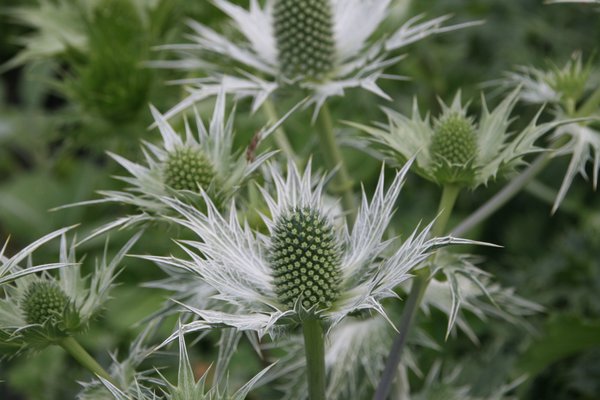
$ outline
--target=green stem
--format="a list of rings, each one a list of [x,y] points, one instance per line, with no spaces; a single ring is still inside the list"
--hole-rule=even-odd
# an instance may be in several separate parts
[[[329,169],[338,169],[335,178],[335,189],[342,197],[342,205],[347,214],[350,225],[354,223],[357,211],[355,198],[352,191],[353,185],[353,181],[350,176],[334,134],[332,118],[327,104],[324,104],[320,111],[317,122],[319,126],[318,133],[322,148],[322,152]]]
[[[411,327],[418,307],[425,292],[428,282],[428,271],[421,269],[413,280],[411,289],[400,323],[400,329],[395,339],[389,354],[381,379],[374,396],[374,400],[385,400],[388,396],[397,371],[398,366],[401,360],[402,353],[405,346],[410,328]]]
[[[404,308],[400,322],[399,332],[395,339],[391,349],[380,381],[374,396],[373,400],[385,400],[388,396],[397,371],[398,366],[401,360],[402,353],[407,341],[408,335],[413,325],[416,314],[429,283],[430,279],[430,268],[426,266],[416,272],[416,276],[413,280],[408,299]],[[443,234],[461,188],[455,185],[445,185],[440,200],[438,208],[438,216],[432,228],[432,235],[435,237]]]
[[[278,147],[285,154],[288,159],[292,160],[296,163],[298,163],[299,159],[289,141],[283,128],[281,126],[273,132],[273,136]],[[263,104],[263,109],[268,119],[274,123],[278,121],[279,119],[277,112],[274,105],[271,101],[267,99]]]
[[[442,196],[439,203],[437,220],[436,219],[432,228],[432,236],[434,237],[441,236],[444,232],[455,204],[457,198],[460,191],[460,186],[452,185],[447,184],[443,188]]]
[[[114,384],[114,383],[110,375],[98,364],[94,358],[90,356],[87,352],[74,338],[70,336],[66,338],[61,340],[58,344],[72,356],[76,360],[84,367],[96,375]]]
[[[325,364],[324,335],[323,327],[321,321],[315,317],[307,320],[303,321],[303,332],[305,345],[306,363],[308,384],[309,396],[309,400],[325,400],[325,379],[326,375]]]

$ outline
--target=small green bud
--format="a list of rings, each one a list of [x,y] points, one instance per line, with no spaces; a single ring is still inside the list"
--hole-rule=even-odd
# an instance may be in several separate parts
[[[21,308],[25,315],[26,322],[30,324],[43,324],[49,321],[54,324],[60,321],[62,314],[69,302],[69,298],[59,286],[55,283],[47,281],[41,281],[30,284],[21,302]]]
[[[333,18],[329,0],[276,0],[274,7],[274,28],[277,44],[280,69],[284,76],[289,79],[304,78],[318,81],[323,79],[334,68],[335,42],[333,31]]]
[[[477,140],[473,123],[470,119],[457,113],[453,113],[443,116],[437,121],[430,146],[430,153],[436,175],[442,181],[439,183],[454,183],[467,181],[473,174],[471,166],[477,155]]]
[[[172,188],[178,190],[183,190],[198,191],[198,185],[206,191],[214,179],[216,174],[212,164],[202,151],[196,148],[191,148],[187,147],[178,149],[169,155],[164,167],[164,173],[165,183]]]
[[[332,225],[317,211],[307,208],[296,208],[278,219],[275,224],[269,255],[270,262],[273,269],[274,284],[279,300],[289,308],[293,308],[296,302],[301,298],[301,304],[306,310],[315,307],[328,309],[339,296],[339,288],[341,276],[340,261],[340,248]]]

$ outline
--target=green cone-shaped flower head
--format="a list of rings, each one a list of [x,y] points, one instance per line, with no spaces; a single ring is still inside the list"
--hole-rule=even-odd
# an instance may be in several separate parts
[[[280,68],[283,75],[289,79],[303,78],[318,81],[323,80],[326,75],[332,71],[334,63],[335,44],[331,6],[329,0],[276,0],[274,8],[274,28],[277,45]]]
[[[58,323],[65,309],[69,302],[69,298],[64,292],[56,283],[47,281],[42,281],[38,282],[33,282],[28,288],[21,301],[21,308],[25,316],[26,322],[30,324],[43,324],[49,321],[53,324]]]
[[[187,190],[197,192],[200,185],[206,191],[215,178],[215,171],[211,162],[203,152],[199,149],[191,147],[184,147],[176,150],[169,155],[165,163],[164,170],[164,175],[165,183],[170,187],[177,190]]]
[[[458,113],[453,112],[442,116],[437,120],[430,146],[431,159],[435,166],[436,174],[442,183],[446,183],[463,182],[473,175],[472,167],[471,166],[477,155],[477,147],[476,130],[472,121],[467,117]]]
[[[340,262],[340,248],[332,225],[317,211],[307,208],[296,208],[281,217],[276,221],[272,237],[269,258],[273,269],[274,283],[279,300],[289,308],[293,308],[297,301],[306,309],[327,309],[338,298],[341,275]]]

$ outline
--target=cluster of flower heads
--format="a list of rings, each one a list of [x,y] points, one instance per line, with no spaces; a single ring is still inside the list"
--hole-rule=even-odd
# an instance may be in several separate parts
[[[213,114],[207,128],[197,111],[194,118],[197,134],[193,133],[190,123],[185,119],[185,134],[183,138],[155,108],[151,107],[153,116],[162,138],[162,143],[158,145],[145,141],[143,150],[145,165],[136,163],[113,153],[108,154],[131,174],[117,178],[130,185],[126,190],[110,191],[98,191],[104,198],[74,204],[70,206],[104,203],[108,202],[133,206],[137,213],[113,221],[97,229],[88,239],[118,227],[127,227],[132,225],[151,221],[164,220],[163,216],[168,215],[170,210],[160,199],[167,196],[174,197],[201,207],[203,202],[200,193],[206,192],[218,208],[222,209],[250,177],[255,170],[275,153],[249,154],[234,148],[234,112],[226,116],[226,94],[222,92],[217,96]],[[278,121],[260,130],[256,135],[255,148],[276,129],[300,104]]]
[[[348,314],[363,310],[371,310],[386,315],[380,300],[396,296],[393,290],[402,282],[410,278],[410,271],[425,261],[434,250],[446,245],[472,243],[466,240],[449,237],[430,238],[430,225],[410,235],[399,246],[383,238],[393,213],[394,206],[410,164],[396,175],[388,190],[384,191],[384,176],[382,171],[373,199],[369,202],[365,194],[354,226],[351,230],[333,208],[325,206],[323,200],[324,177],[315,181],[309,165],[303,174],[291,162],[285,177],[274,164],[269,168],[275,187],[276,197],[262,189],[263,196],[270,210],[270,216],[264,218],[269,234],[252,231],[233,211],[226,217],[222,216],[209,197],[205,196],[207,207],[206,214],[171,197],[163,200],[181,216],[171,219],[196,233],[201,241],[185,241],[180,244],[192,259],[146,256],[151,260],[183,269],[198,275],[218,292],[217,299],[236,308],[236,313],[217,310],[201,310],[186,304],[186,308],[202,318],[183,326],[186,331],[202,330],[212,326],[230,326],[243,330],[256,331],[261,335],[276,332],[279,325],[299,322],[305,318],[320,318],[335,326]]]
[[[198,22],[190,20],[189,25],[194,32],[190,37],[193,43],[168,45],[162,48],[179,52],[182,59],[173,61],[156,61],[151,64],[156,67],[196,70],[200,66],[209,71],[208,77],[178,81],[189,86],[189,96],[165,114],[170,117],[189,107],[196,102],[214,95],[223,89],[237,96],[253,97],[255,110],[278,88],[295,85],[309,93],[311,103],[316,105],[315,115],[328,97],[344,94],[345,89],[362,88],[389,100],[376,82],[381,78],[401,78],[383,74],[384,69],[398,62],[403,56],[391,55],[397,50],[431,35],[447,32],[476,24],[472,22],[447,26],[443,24],[451,17],[445,16],[426,21],[419,15],[386,36],[377,37],[376,32],[388,14],[391,0],[267,0],[263,7],[257,0],[251,0],[249,10],[225,0],[212,0],[213,4],[229,16],[235,29],[241,33],[245,40],[238,43]]]

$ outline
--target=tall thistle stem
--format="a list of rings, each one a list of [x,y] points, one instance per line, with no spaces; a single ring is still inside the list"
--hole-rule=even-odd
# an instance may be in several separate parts
[[[335,176],[335,189],[342,197],[342,206],[347,214],[350,225],[353,225],[356,217],[356,201],[352,191],[353,183],[342,155],[334,133],[332,118],[327,104],[324,104],[320,112],[317,120],[319,137],[322,148],[322,152],[329,169],[337,168],[337,172]]]
[[[296,163],[298,163],[299,159],[287,137],[285,130],[280,126],[273,132],[273,136],[276,143],[279,148],[285,155],[288,159],[292,160]],[[263,104],[262,108],[267,118],[273,122],[276,122],[279,118],[277,112],[273,103],[267,98]]]
[[[373,400],[385,400],[388,396],[407,341],[408,335],[413,325],[416,313],[428,286],[430,278],[430,272],[429,267],[425,267],[416,272],[416,276],[413,280],[410,292],[400,321],[399,332],[395,339],[389,354],[380,383],[377,388]],[[438,209],[438,216],[431,231],[433,236],[438,236],[443,234],[445,230],[450,216],[457,198],[460,191],[460,187],[455,185],[445,185],[443,190]]]
[[[66,351],[77,361],[84,367],[96,375],[114,384],[114,382],[110,375],[97,362],[74,338],[69,336],[69,337],[62,339],[58,344]]]
[[[306,363],[308,384],[309,396],[309,400],[325,400],[325,380],[326,376],[325,363],[324,336],[324,332],[322,324],[320,320],[316,318],[311,318],[303,322],[303,332],[305,345]]]

